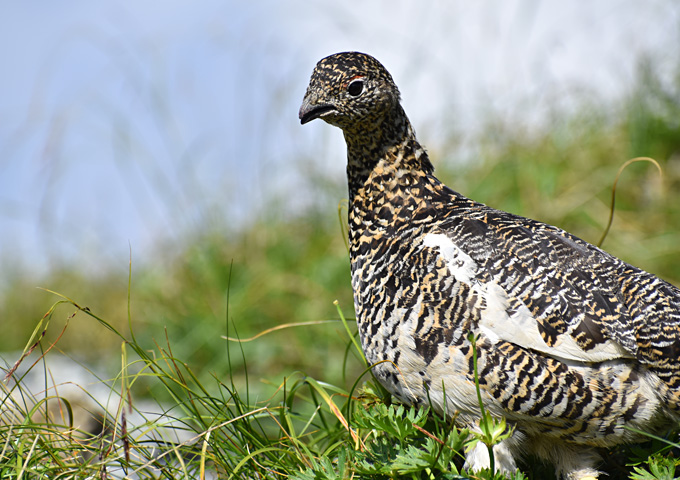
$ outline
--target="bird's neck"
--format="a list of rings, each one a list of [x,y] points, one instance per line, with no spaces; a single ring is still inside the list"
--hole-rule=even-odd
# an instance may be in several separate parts
[[[385,116],[381,122],[374,122],[371,127],[363,126],[352,131],[345,130],[344,134],[347,145],[348,159],[347,170],[349,193],[349,201],[351,205],[355,197],[365,185],[374,169],[380,164],[392,166],[389,171],[410,171],[428,174],[433,172],[433,167],[424,149],[418,142],[413,129],[405,113],[400,105],[396,105],[395,109]]]

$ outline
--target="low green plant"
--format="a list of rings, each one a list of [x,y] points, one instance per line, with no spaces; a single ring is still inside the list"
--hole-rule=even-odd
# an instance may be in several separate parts
[[[654,454],[647,459],[646,462],[648,469],[641,466],[635,466],[630,478],[633,480],[677,480],[676,472],[680,466],[680,459],[663,456],[659,454]]]

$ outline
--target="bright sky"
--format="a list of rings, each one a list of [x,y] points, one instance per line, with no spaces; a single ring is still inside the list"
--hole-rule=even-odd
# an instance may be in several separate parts
[[[314,64],[325,55],[346,49],[371,53],[391,70],[421,140],[433,151],[453,120],[458,131],[472,130],[481,113],[495,110],[528,122],[538,120],[547,103],[559,98],[566,106],[576,92],[588,91],[611,101],[627,91],[640,53],[653,53],[660,62],[676,61],[680,37],[680,7],[673,0],[574,2],[526,0],[476,2],[435,0],[427,2],[387,1],[346,2],[305,0],[244,2],[218,0],[184,1],[93,2],[82,0],[0,2],[0,266],[16,261],[40,272],[62,262],[75,262],[87,271],[112,264],[126,265],[131,246],[135,262],[152,256],[159,244],[172,245],[188,231],[210,225],[225,229],[261,215],[273,195],[280,206],[294,209],[313,201],[314,192],[299,176],[307,167],[338,182],[344,182],[344,149],[340,133],[320,122],[301,128],[296,114]],[[329,215],[335,215],[336,198],[330,205]]]

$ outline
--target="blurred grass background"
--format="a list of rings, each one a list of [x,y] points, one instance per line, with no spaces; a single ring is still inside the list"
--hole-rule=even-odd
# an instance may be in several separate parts
[[[634,88],[616,106],[588,98],[569,113],[557,108],[539,129],[490,113],[473,138],[452,119],[450,131],[430,153],[440,178],[457,191],[488,205],[557,225],[594,244],[599,240],[608,218],[611,190],[619,166],[632,157],[653,156],[663,166],[663,178],[650,163],[632,164],[619,179],[615,222],[602,247],[624,260],[680,285],[680,73],[670,82],[662,81],[653,62],[641,62]],[[353,314],[347,251],[336,211],[326,206],[345,197],[345,184],[319,176],[315,158],[301,158],[295,168],[308,173],[306,178],[320,198],[291,215],[282,211],[276,198],[269,199],[264,214],[241,228],[229,229],[222,224],[213,224],[177,234],[183,238],[181,251],[159,247],[151,261],[132,262],[131,312],[134,331],[140,344],[166,343],[166,334],[175,356],[192,365],[204,376],[227,376],[226,335],[248,338],[281,324],[339,318],[332,302],[337,299],[348,316]],[[22,348],[39,320],[56,298],[34,287],[41,286],[73,298],[122,331],[127,327],[128,264],[94,273],[75,264],[61,266],[38,278],[19,264],[9,262],[0,296],[3,318],[0,351],[11,352]],[[335,384],[342,383],[342,360],[346,347],[339,324],[326,323],[276,331],[242,345],[251,385],[261,379],[276,384],[296,369]],[[65,353],[92,365],[104,366],[119,354],[119,340],[95,323],[75,317],[58,345]],[[231,355],[232,375],[245,382],[244,363],[239,355]],[[47,332],[53,341],[61,329],[55,324]]]

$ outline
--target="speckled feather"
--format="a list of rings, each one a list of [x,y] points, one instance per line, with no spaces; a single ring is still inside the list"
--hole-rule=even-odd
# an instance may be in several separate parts
[[[479,416],[473,381],[472,349],[466,335],[476,333],[481,387],[487,408],[517,426],[514,436],[497,448],[501,470],[514,470],[516,457],[527,451],[552,461],[565,479],[596,478],[596,457],[589,451],[591,446],[610,446],[638,438],[623,425],[656,432],[666,418],[677,419],[680,411],[680,289],[623,261],[556,227],[491,208],[458,194],[439,181],[400,104],[399,91],[387,70],[373,57],[352,51],[324,57],[316,66],[300,110],[302,124],[317,118],[342,128],[348,148],[349,222],[350,257],[357,322],[365,355],[374,366],[375,377],[398,398],[410,404],[431,404],[440,411],[457,412],[460,423],[471,425]],[[474,449],[468,456],[468,465],[478,469],[489,463],[483,452]]]

